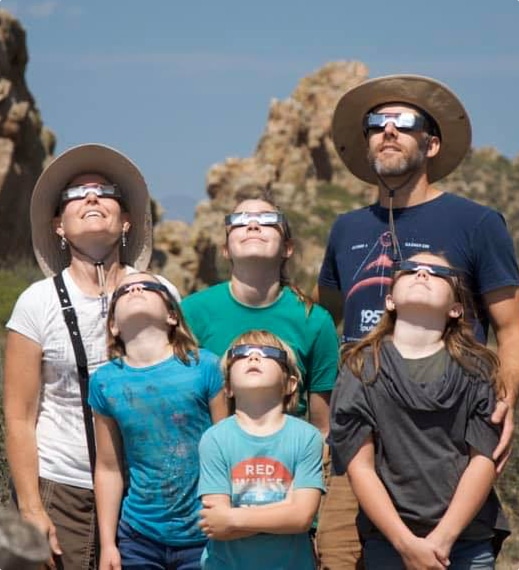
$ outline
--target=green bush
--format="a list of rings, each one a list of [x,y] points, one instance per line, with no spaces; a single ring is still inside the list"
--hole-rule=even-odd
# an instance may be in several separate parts
[[[21,261],[16,267],[9,269],[0,267],[0,325],[4,326],[8,320],[15,302],[20,294],[29,284],[42,277],[38,268],[33,264],[27,261]]]

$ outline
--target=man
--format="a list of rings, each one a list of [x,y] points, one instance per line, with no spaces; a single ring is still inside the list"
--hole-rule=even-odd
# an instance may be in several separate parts
[[[340,157],[352,173],[364,181],[378,185],[378,202],[370,206],[340,215],[332,227],[315,294],[316,299],[331,312],[337,324],[344,318],[344,341],[354,341],[368,332],[379,321],[393,261],[406,258],[420,251],[445,254],[451,264],[462,270],[474,300],[474,326],[478,338],[485,342],[489,323],[494,331],[502,367],[501,373],[507,389],[495,411],[493,421],[504,424],[502,438],[494,454],[500,472],[510,452],[513,429],[513,411],[519,387],[519,274],[512,243],[503,218],[499,213],[467,199],[440,191],[431,184],[452,172],[470,148],[471,134],[470,121],[462,104],[446,86],[430,78],[410,75],[394,75],[366,81],[347,92],[338,103],[332,122],[332,137]],[[322,508],[318,533],[318,544],[323,570],[360,568],[360,548],[352,528],[356,507],[346,477],[332,477],[329,491]]]

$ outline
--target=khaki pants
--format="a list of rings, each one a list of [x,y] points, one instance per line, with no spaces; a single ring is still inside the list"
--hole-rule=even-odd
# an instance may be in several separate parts
[[[56,570],[93,570],[97,569],[96,558],[96,536],[94,503],[94,494],[92,490],[75,487],[58,483],[40,478],[40,493],[45,509],[56,527],[58,541],[64,555],[55,558]]]
[[[319,514],[317,533],[317,547],[321,570],[360,570],[364,568],[362,557],[362,550],[356,526],[356,518],[358,511],[358,503],[351,488],[347,475],[342,476],[332,476],[329,481],[327,494],[323,498]]]

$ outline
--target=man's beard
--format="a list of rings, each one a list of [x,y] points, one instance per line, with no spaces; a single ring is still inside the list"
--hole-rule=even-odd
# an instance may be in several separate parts
[[[374,154],[370,149],[368,152],[368,159],[373,170],[381,177],[399,177],[412,174],[422,168],[426,160],[426,151],[428,143],[424,140],[419,143],[418,148],[410,155],[399,153],[394,156],[382,158],[374,156]]]

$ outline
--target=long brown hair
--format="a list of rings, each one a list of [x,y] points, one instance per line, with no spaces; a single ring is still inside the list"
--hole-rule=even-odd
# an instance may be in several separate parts
[[[272,346],[284,350],[287,354],[287,363],[286,367],[280,364],[285,370],[285,386],[291,376],[297,378],[298,388],[302,381],[301,373],[297,364],[296,356],[291,347],[271,332],[264,330],[250,330],[238,336],[231,344],[222,359],[222,370],[224,378],[224,389],[227,399],[227,406],[229,415],[234,414],[236,410],[236,405],[235,398],[231,395],[230,374],[230,370],[234,361],[229,359],[227,355],[229,349],[234,346],[246,344],[254,344],[268,346]],[[297,389],[291,394],[285,395],[283,403],[283,411],[287,413],[294,413],[297,409],[299,398],[299,390]]]
[[[190,365],[190,355],[197,363],[199,359],[198,345],[193,334],[189,328],[185,320],[179,305],[175,299],[171,294],[167,295],[159,293],[162,297],[170,312],[174,314],[178,324],[169,326],[168,335],[168,340],[173,350],[174,355],[178,357],[184,364]],[[109,359],[113,359],[120,358],[126,354],[126,350],[125,345],[120,335],[114,335],[111,330],[114,323],[114,314],[117,301],[117,297],[114,292],[110,305],[107,318],[107,337],[108,355]],[[142,275],[146,277],[146,280],[151,280],[157,283],[161,283],[154,274],[146,271],[139,271],[141,272],[132,273],[125,275],[118,284],[115,291],[123,284],[125,279],[137,275]]]
[[[248,186],[237,192],[235,206],[232,211],[238,211],[240,204],[246,201],[253,200],[262,201],[269,204],[277,212],[283,213],[275,201],[272,191],[270,187]],[[300,302],[304,303],[307,315],[310,313],[314,304],[311,298],[302,291],[298,286],[291,282],[289,274],[288,264],[289,258],[284,258],[280,267],[280,275],[279,282],[281,287],[287,287],[292,290]],[[281,228],[282,230],[285,243],[292,241],[292,232],[288,221],[285,214],[285,221]],[[226,229],[226,245],[229,233]]]
[[[456,301],[462,305],[463,309],[462,314],[458,317],[448,317],[442,336],[447,352],[463,368],[471,374],[485,377],[500,391],[506,389],[498,377],[499,360],[496,354],[481,343],[476,339],[471,325],[464,315],[474,314],[472,300],[464,284],[460,272],[458,276],[448,278]],[[358,342],[345,344],[341,350],[341,363],[349,368],[355,376],[366,382],[372,382],[376,378],[365,378],[363,374],[365,360],[368,354],[372,357],[376,376],[380,366],[380,353],[383,342],[393,334],[397,317],[397,309],[390,311],[386,309],[378,325]],[[428,254],[437,258],[444,264],[452,268],[445,257],[440,254]],[[394,276],[390,289],[390,294],[401,273],[397,272]],[[408,259],[413,260],[419,253]]]

